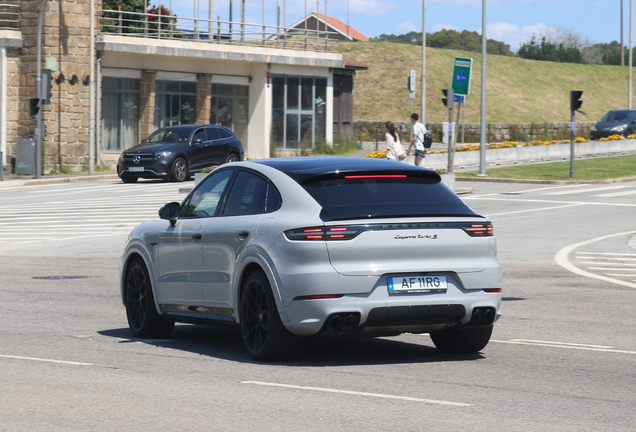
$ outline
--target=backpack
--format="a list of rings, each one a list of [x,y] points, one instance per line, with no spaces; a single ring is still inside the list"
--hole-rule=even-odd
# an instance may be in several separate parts
[[[430,148],[432,145],[432,137],[430,133],[424,129],[424,135],[423,146],[426,148]],[[418,138],[419,140],[419,136],[418,134]]]

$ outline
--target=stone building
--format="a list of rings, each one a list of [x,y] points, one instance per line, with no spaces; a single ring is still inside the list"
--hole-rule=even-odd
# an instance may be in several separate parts
[[[102,11],[102,0],[93,0],[95,4],[96,96],[95,163],[113,166],[122,151],[135,145],[159,127],[181,123],[222,124],[231,128],[242,141],[249,159],[269,157],[271,150],[281,154],[295,154],[320,142],[331,143],[333,134],[333,104],[334,70],[346,67],[344,58],[321,41],[272,40],[270,32],[263,26],[179,17],[161,17],[161,22],[153,14],[132,14],[121,11]],[[45,10],[42,37],[42,68],[52,69],[52,102],[42,107],[42,118],[47,131],[43,141],[43,173],[64,167],[79,170],[89,164],[89,122],[90,0],[49,0]],[[0,145],[6,165],[15,162],[17,140],[34,136],[35,120],[29,115],[29,99],[35,97],[37,24],[42,0],[3,0],[0,12]]]

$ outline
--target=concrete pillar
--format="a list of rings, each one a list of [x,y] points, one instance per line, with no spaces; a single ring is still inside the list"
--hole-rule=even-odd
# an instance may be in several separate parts
[[[197,124],[208,124],[210,121],[211,97],[211,75],[199,75],[197,79],[197,104],[196,108]]]
[[[141,139],[147,138],[155,129],[154,123],[156,102],[156,73],[153,71],[143,71],[142,74],[140,88],[140,131]]]

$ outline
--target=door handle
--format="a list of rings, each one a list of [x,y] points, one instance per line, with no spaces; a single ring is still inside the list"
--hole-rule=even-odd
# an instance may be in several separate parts
[[[238,237],[243,238],[245,238],[249,236],[249,231],[242,231],[238,233]]]
[[[195,234],[190,237],[191,240],[201,240],[202,236],[201,234]]]

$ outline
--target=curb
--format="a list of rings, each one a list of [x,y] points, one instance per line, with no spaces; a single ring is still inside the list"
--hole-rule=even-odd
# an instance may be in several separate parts
[[[456,181],[469,182],[482,182],[505,183],[518,183],[541,184],[567,185],[570,184],[608,184],[632,182],[636,181],[636,176],[634,177],[630,177],[601,180],[549,180],[527,179],[487,178],[489,177],[456,177]]]
[[[7,180],[0,182],[0,189],[2,188],[20,186],[47,185],[50,184],[56,184],[74,182],[93,181],[113,179],[119,179],[118,174],[106,174],[104,175],[82,176],[56,177],[56,178],[33,179],[23,180],[17,179],[11,180]]]

